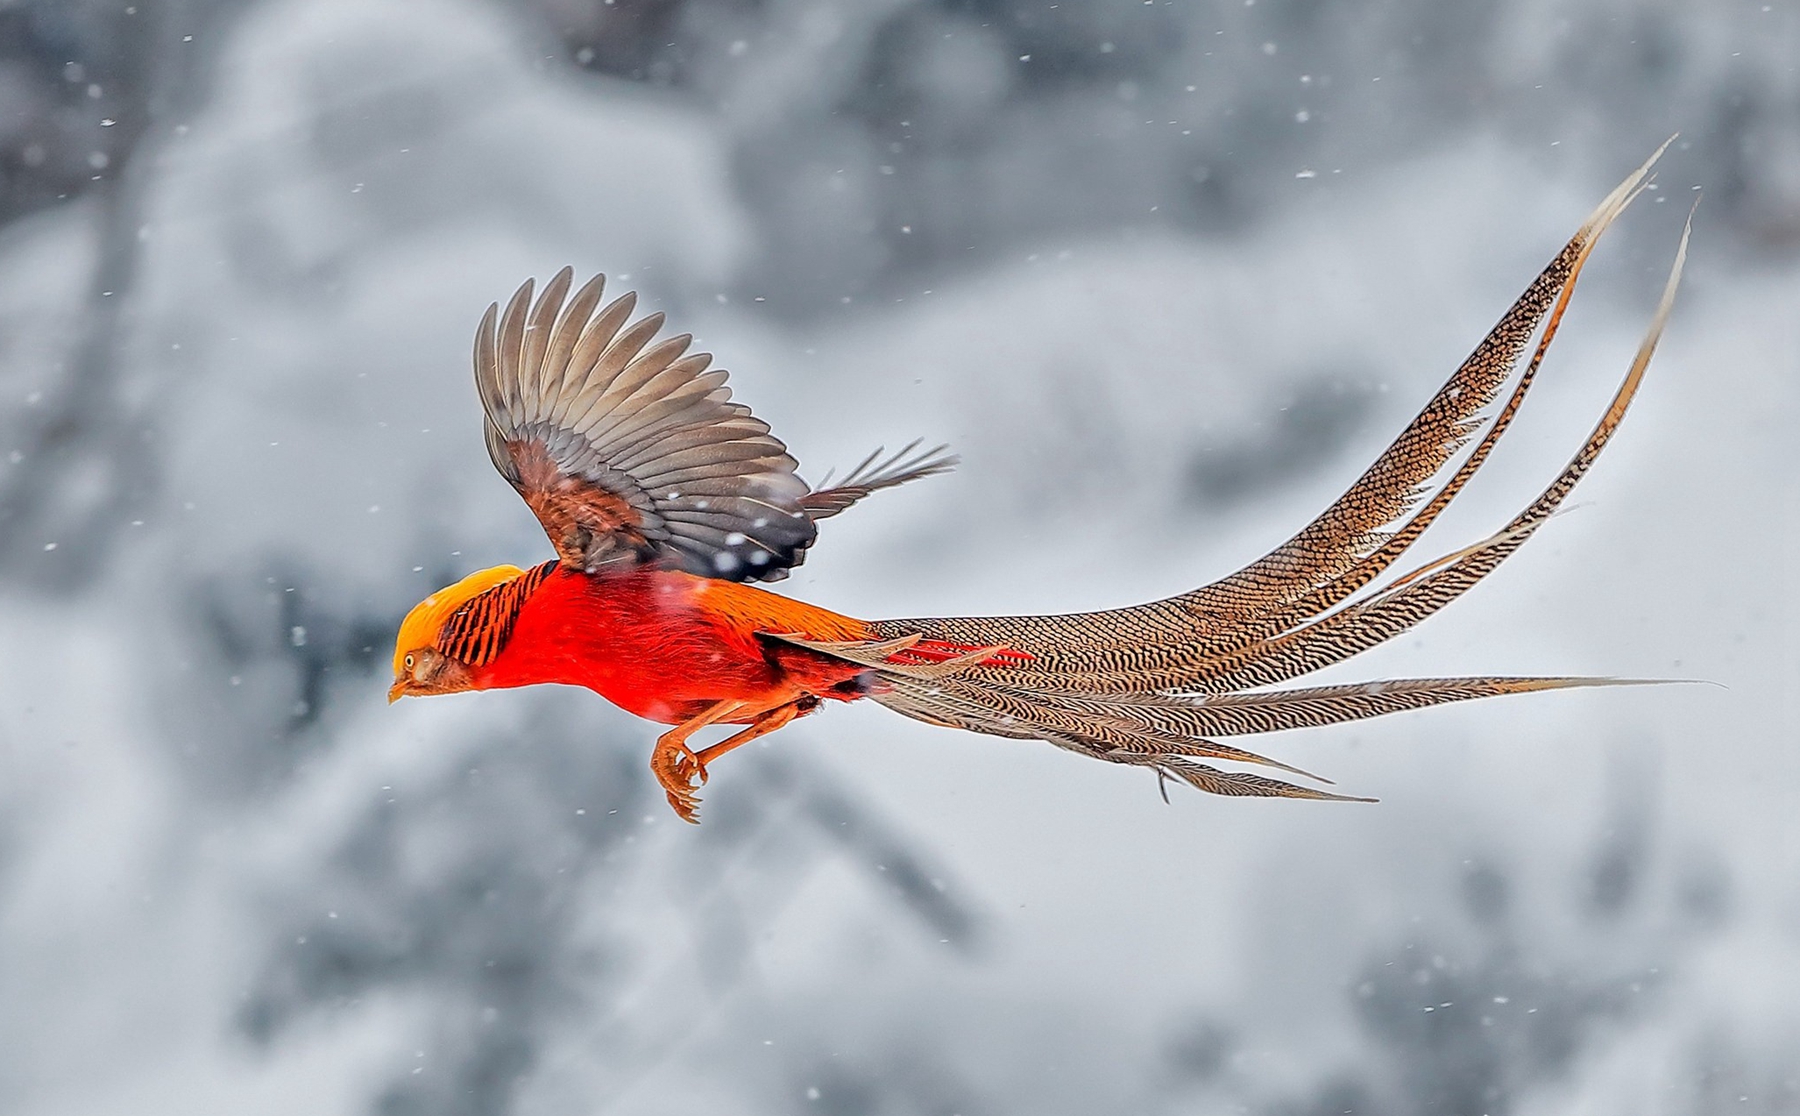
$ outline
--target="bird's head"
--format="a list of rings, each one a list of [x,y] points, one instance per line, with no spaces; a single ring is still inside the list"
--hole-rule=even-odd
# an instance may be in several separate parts
[[[390,704],[402,697],[460,692],[474,688],[470,667],[427,646],[397,653],[395,680],[388,691]]]
[[[513,566],[498,566],[472,574],[458,582],[428,596],[410,611],[400,626],[393,659],[394,680],[388,692],[390,703],[402,697],[462,692],[477,687],[472,666],[446,653],[440,646],[440,637],[446,622],[461,607],[482,592],[519,576],[523,571]]]

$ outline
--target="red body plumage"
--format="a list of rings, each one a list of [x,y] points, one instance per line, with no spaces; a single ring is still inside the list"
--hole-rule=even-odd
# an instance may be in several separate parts
[[[635,569],[600,577],[556,567],[519,609],[509,640],[493,661],[472,673],[475,689],[558,683],[587,687],[633,714],[662,723],[679,724],[719,701],[738,700],[762,710],[808,693],[851,701],[869,691],[858,684],[863,667],[757,637],[757,632],[791,634],[822,641],[870,639],[868,623],[743,584],[709,579],[674,571]]]

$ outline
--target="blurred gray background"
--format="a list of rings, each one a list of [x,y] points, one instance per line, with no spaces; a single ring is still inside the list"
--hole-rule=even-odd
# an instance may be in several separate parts
[[[0,1113],[95,1114],[1255,1113],[1259,1116],[1800,1113],[1800,746],[1796,736],[1796,384],[1800,350],[1800,7],[1794,1],[872,0],[12,0],[0,4]],[[1481,478],[1419,548],[1429,558],[1494,530],[1562,466],[1628,365],[1696,188],[1703,191],[1687,285],[1638,406],[1565,517],[1444,616],[1331,676],[1541,672],[1701,678],[1720,685],[1538,695],[1291,735],[1267,745],[1379,806],[1158,797],[1151,778],[1035,745],[938,731],[870,707],[835,707],[718,766],[698,830],[677,823],[646,776],[652,727],[581,691],[506,692],[384,705],[393,627],[414,600],[476,567],[549,555],[535,521],[485,461],[466,353],[480,311],[528,275],[603,270],[713,351],[815,479],[881,443],[948,439],[965,465],[837,519],[784,591],[860,616],[1056,610],[1135,602],[1192,587],[1260,554],[1333,498],[1402,426],[1606,191],[1676,130],[1657,181],[1600,249],[1528,408]]]

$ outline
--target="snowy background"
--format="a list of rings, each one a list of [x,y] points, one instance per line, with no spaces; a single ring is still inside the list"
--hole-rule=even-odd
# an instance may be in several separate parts
[[[1793,1],[1195,0],[520,0],[16,0],[0,5],[0,1111],[9,1114],[1088,1114],[1765,1116],[1800,1113],[1800,868],[1795,439],[1800,369],[1800,6]],[[383,702],[393,629],[418,597],[473,568],[549,555],[535,521],[485,461],[466,354],[478,314],[528,275],[604,270],[714,352],[815,478],[884,442],[950,440],[965,464],[837,519],[784,591],[860,616],[945,614],[1123,605],[1191,587],[1262,553],[1334,497],[1415,411],[1607,190],[1676,130],[1657,182],[1601,246],[1534,397],[1490,467],[1419,549],[1428,557],[1492,531],[1554,475],[1606,402],[1650,313],[1694,189],[1703,189],[1687,286],[1637,408],[1566,514],[1480,588],[1408,637],[1333,672],[1336,679],[1488,671],[1703,678],[1718,685],[1538,695],[1290,735],[1267,749],[1383,801],[1370,807],[1157,795],[1153,779],[1042,746],[938,731],[871,707],[835,707],[720,765],[698,830],[678,823],[647,778],[652,727],[574,690]]]

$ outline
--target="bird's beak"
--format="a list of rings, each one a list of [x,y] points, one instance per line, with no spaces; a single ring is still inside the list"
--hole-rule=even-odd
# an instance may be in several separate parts
[[[403,678],[395,681],[388,691],[388,699],[390,705],[407,694],[407,688],[408,680]]]

